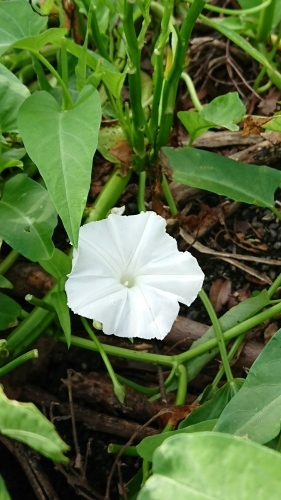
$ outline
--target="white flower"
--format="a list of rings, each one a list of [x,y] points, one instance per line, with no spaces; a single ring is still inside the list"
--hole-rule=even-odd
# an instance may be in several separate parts
[[[69,307],[76,313],[102,323],[104,334],[114,334],[121,337],[139,337],[145,339],[163,339],[170,330],[179,310],[178,301],[189,306],[195,299],[202,286],[204,275],[195,258],[188,252],[178,252],[176,240],[165,232],[165,220],[153,212],[146,212],[138,215],[126,216],[109,215],[107,219],[89,223],[80,228],[78,250],[74,252],[73,265],[66,284],[66,290]]]

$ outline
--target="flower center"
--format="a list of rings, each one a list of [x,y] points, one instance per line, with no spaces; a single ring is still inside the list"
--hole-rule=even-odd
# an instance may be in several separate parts
[[[128,288],[132,288],[135,284],[135,280],[133,276],[124,274],[126,275],[124,275],[122,276],[120,281],[123,286]]]

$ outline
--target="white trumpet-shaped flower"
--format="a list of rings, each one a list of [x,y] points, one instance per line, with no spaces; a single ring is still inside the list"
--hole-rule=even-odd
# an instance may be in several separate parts
[[[80,229],[78,245],[78,251],[74,250],[73,265],[66,284],[68,303],[73,312],[102,323],[104,334],[114,334],[121,337],[139,337],[145,339],[163,339],[170,330],[179,310],[178,301],[189,306],[195,299],[202,286],[204,275],[195,258],[188,252],[179,252],[174,238],[168,235],[165,230],[165,220],[153,212],[146,212],[138,215],[128,216],[110,215],[107,219],[87,224]]]

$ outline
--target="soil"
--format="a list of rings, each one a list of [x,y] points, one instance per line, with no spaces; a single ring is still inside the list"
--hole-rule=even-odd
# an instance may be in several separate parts
[[[152,404],[143,396],[128,389],[126,404],[121,406],[115,398],[103,363],[97,354],[72,347],[68,350],[64,344],[54,342],[45,334],[37,343],[40,355],[39,359],[16,370],[2,381],[7,395],[18,400],[34,402],[55,425],[60,435],[71,448],[69,453],[70,463],[66,466],[55,464],[33,452],[22,444],[0,437],[0,470],[13,500],[56,500],[85,498],[92,499],[104,499],[107,487],[109,492],[107,497],[113,500],[122,497],[126,483],[139,471],[140,463],[137,458],[123,455],[116,460],[116,456],[107,452],[110,444],[136,444],[142,437],[159,432],[165,423],[156,416],[160,409],[174,404],[174,396],[171,392]],[[268,210],[253,206],[246,206],[212,194],[175,185],[170,185],[181,211],[177,218],[172,219],[164,206],[162,215],[167,219],[167,230],[177,238],[179,249],[191,251],[196,257],[205,274],[204,290],[210,295],[220,315],[256,291],[268,287],[280,271],[281,226]],[[208,102],[216,96],[237,90],[247,106],[247,113],[272,114],[272,103],[280,100],[280,91],[273,88],[261,99],[251,90],[251,83],[259,72],[256,62],[246,60],[244,53],[224,40],[222,36],[209,30],[202,33],[199,28],[191,41],[189,74],[195,83],[201,103]],[[272,143],[272,137],[256,137],[241,138],[241,133],[213,132],[197,141],[197,146],[213,150],[229,157],[247,151],[246,159],[263,158],[263,163],[277,168],[280,155],[280,142]],[[133,347],[161,353],[180,353],[205,331],[209,320],[198,298],[190,308],[180,307],[181,320],[176,322],[172,331],[164,342],[136,342]],[[22,259],[15,264],[8,277],[14,284],[14,292],[20,301],[28,292],[41,297],[51,285],[50,277],[37,266]],[[233,369],[236,376],[244,376],[267,340],[281,326],[279,317],[250,333],[247,344],[235,361]],[[118,374],[148,386],[161,386],[165,373],[155,367],[113,358],[112,363]],[[217,373],[220,361],[216,357],[190,385],[187,406],[192,403]],[[93,201],[113,168],[97,154],[89,202]],[[119,202],[126,205],[126,214],[136,213],[136,186],[133,179]],[[185,133],[176,119],[170,141],[173,146],[182,145],[186,140]],[[193,107],[185,88],[180,84],[176,111]],[[131,348],[130,342],[101,335],[99,340]],[[57,246],[65,250],[68,244],[60,227],[55,236]],[[84,332],[78,320],[73,318],[73,334],[83,336]],[[153,208],[151,193],[147,192],[148,208]],[[226,261],[222,253],[231,254],[232,261]],[[246,256],[246,260],[235,258],[236,254]]]

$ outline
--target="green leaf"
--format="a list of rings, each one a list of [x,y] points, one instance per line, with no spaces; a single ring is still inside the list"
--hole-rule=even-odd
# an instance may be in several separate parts
[[[63,454],[70,448],[58,435],[52,423],[31,403],[21,403],[14,400],[9,400],[5,395],[0,385],[0,404],[1,408],[0,417],[0,433],[6,436],[24,443],[51,460],[59,462],[67,462],[68,460]]]
[[[162,156],[164,167],[164,173],[174,181],[187,185],[204,189],[215,193],[221,195],[227,196],[237,201],[264,207],[274,207],[274,193],[281,182],[281,172],[266,166],[260,166],[248,164],[243,164],[217,154],[189,147],[176,149],[165,147],[162,150]]]
[[[1,500],[11,500],[11,498],[6,488],[6,486],[2,476],[0,474],[0,496]]]
[[[231,400],[222,413],[215,428],[216,431],[229,433],[247,437],[247,438],[262,444],[269,442],[280,432],[281,420],[281,381],[280,377],[281,369],[281,328],[265,347],[252,366],[250,370],[243,386],[236,396]]]
[[[253,316],[258,312],[269,304],[270,300],[266,290],[263,290],[260,294],[255,297],[250,298],[233,307],[222,316],[219,319],[222,332],[225,332],[235,326]],[[219,350],[217,347],[192,359],[185,364],[187,370],[188,380],[193,380],[207,363],[212,360]],[[197,340],[193,342],[190,348],[191,349],[195,348],[216,337],[213,327],[210,327],[204,335],[203,335]]]
[[[280,133],[281,131],[281,117],[279,116],[278,116],[271,118],[271,119],[262,125],[262,128],[276,132]]]
[[[223,127],[233,131],[239,130],[239,127],[235,124],[242,120],[246,110],[244,105],[240,99],[237,92],[233,92],[218,97],[214,99],[199,112],[191,110],[189,111],[182,111],[178,113],[178,116],[189,133],[190,137],[190,145],[198,137],[211,128],[219,128]]]
[[[66,277],[71,271],[72,263],[70,257],[58,249],[55,249],[50,259],[46,260],[40,260],[39,263],[43,269],[54,277],[58,280],[63,277]]]
[[[199,432],[208,431],[212,431],[217,421],[216,419],[210,419],[205,422],[201,422],[194,425],[173,431],[166,432],[153,436],[149,436],[143,439],[137,446],[137,451],[140,456],[144,459],[152,462],[154,452],[165,440],[172,436],[182,434]]]
[[[4,330],[12,327],[17,324],[17,318],[20,314],[21,308],[19,304],[11,298],[0,292],[0,302],[1,306],[0,311],[0,330]]]
[[[23,102],[30,94],[30,93],[26,86],[22,84],[16,76],[4,66],[0,63],[0,100],[1,104],[0,111],[0,132],[15,132],[18,130],[17,125],[17,117],[19,109]]]
[[[5,276],[1,275],[0,276],[0,288],[5,288],[12,289],[13,287],[13,285]]]
[[[38,51],[47,44],[51,44],[60,46],[61,39],[67,34],[68,30],[63,28],[51,28],[46,31],[36,36],[26,37],[18,41],[13,44],[13,48],[34,51]]]
[[[25,37],[37,35],[47,24],[47,17],[41,16],[34,12],[32,8],[27,1],[19,0],[14,0],[16,1],[0,2],[0,55],[2,55],[11,45]]]
[[[169,500],[173,498],[180,500],[204,500],[208,499],[227,500],[238,500],[262,499],[279,500],[281,488],[281,457],[279,453],[257,444],[237,437],[215,433],[204,432],[191,434],[173,436],[166,440],[156,451],[153,458],[153,475],[149,478],[138,496],[138,500]]]
[[[2,145],[2,151],[0,154],[0,173],[6,169],[9,168],[14,167],[23,168],[23,162],[20,160],[25,156],[26,152],[24,148],[20,148],[6,147],[6,145]],[[1,110],[0,113],[1,115]]]
[[[100,100],[97,91],[88,85],[80,94],[73,109],[62,111],[55,99],[48,93],[44,91],[35,93],[24,102],[20,110],[18,120],[20,133],[23,139],[27,152],[40,171],[50,195],[61,218],[70,240],[77,247],[78,234],[82,216],[85,206],[90,185],[93,156],[96,149],[101,115]]]
[[[199,112],[191,110],[187,111],[180,111],[177,115],[190,135],[190,144],[192,144],[196,138],[197,138],[214,126],[213,123],[207,121],[201,116]]]
[[[119,72],[114,65],[105,59],[100,56],[100,55],[88,50],[86,60],[87,64],[91,69],[96,70],[98,67],[98,72],[101,77],[103,82],[115,98],[120,97],[120,95],[126,75],[126,74]],[[64,40],[66,50],[79,59],[83,56],[83,47],[78,45],[70,39]]]
[[[240,128],[235,124],[243,119],[246,109],[237,92],[231,92],[213,99],[210,103],[205,106],[200,112],[201,117],[219,127],[223,127],[228,129],[232,131],[236,131]]]
[[[234,397],[241,388],[244,382],[244,379],[235,379],[231,382],[227,382],[216,392],[212,398],[204,403],[199,407],[193,410],[179,425],[180,429],[200,423],[206,421],[219,418],[222,412],[231,399]]]
[[[57,216],[52,202],[47,191],[37,183],[29,178],[24,174],[18,174],[7,181],[4,186],[2,199],[0,201],[0,237],[21,254],[32,261],[49,258],[52,254],[54,247],[52,239],[53,230],[57,223]]]

